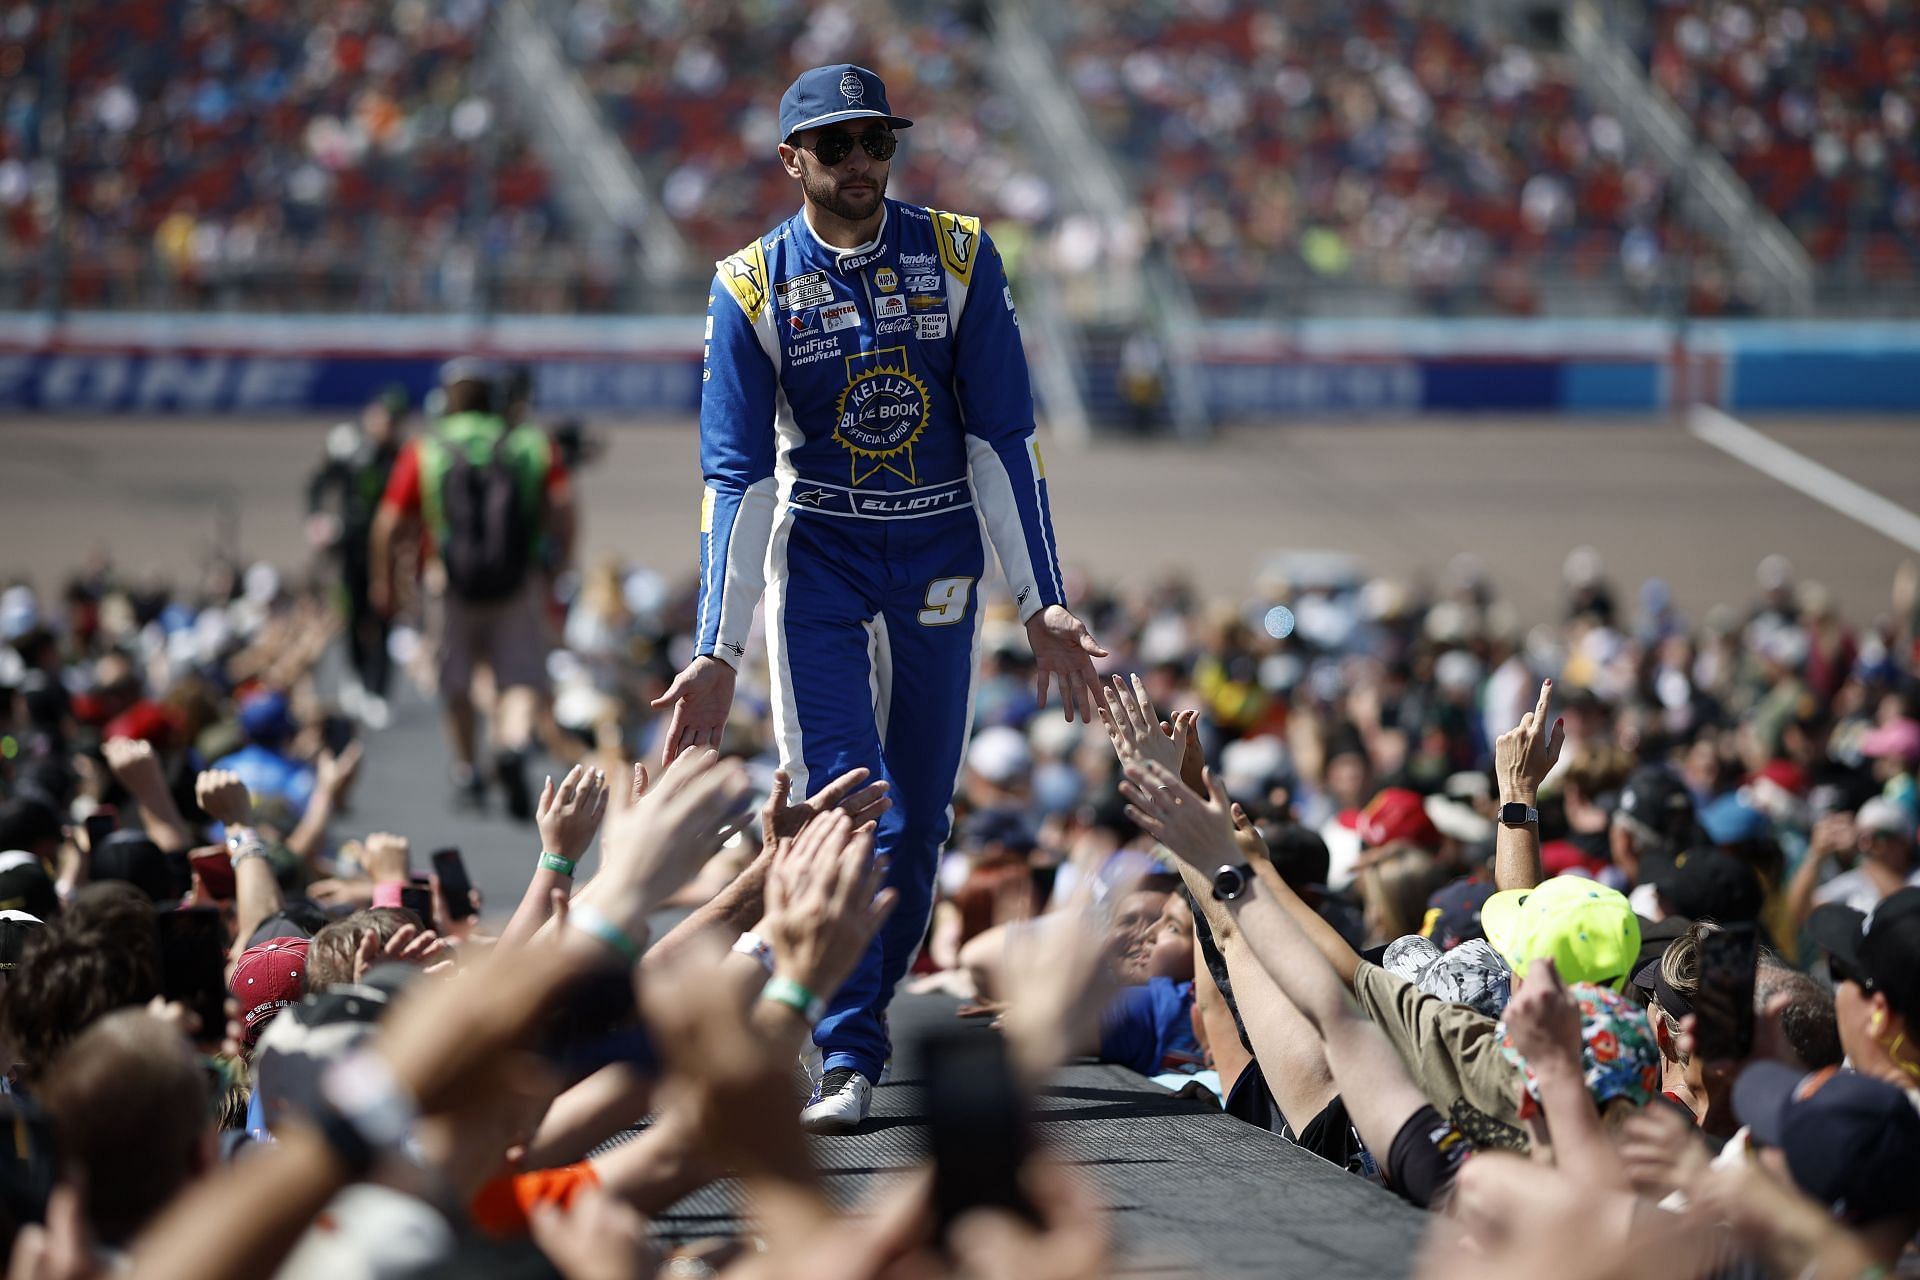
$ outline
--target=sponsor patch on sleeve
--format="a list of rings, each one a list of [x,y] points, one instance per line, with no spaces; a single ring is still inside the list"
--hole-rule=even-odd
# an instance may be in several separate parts
[[[937,252],[945,269],[963,283],[969,283],[981,240],[980,222],[977,218],[930,209],[933,220]]]
[[[718,264],[719,276],[751,322],[756,320],[766,303],[768,295],[768,283],[764,249],[761,243],[757,240]]]

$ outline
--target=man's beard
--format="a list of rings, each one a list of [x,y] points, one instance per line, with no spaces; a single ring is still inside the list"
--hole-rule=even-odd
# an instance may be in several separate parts
[[[858,222],[873,215],[879,208],[886,192],[888,175],[868,176],[873,184],[872,201],[870,205],[864,204],[868,193],[858,191],[845,196],[839,191],[840,184],[831,174],[823,170],[810,167],[803,179],[803,189],[808,200],[825,211],[850,222]]]

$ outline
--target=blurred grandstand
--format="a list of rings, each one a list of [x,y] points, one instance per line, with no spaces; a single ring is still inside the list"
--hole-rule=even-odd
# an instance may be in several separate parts
[[[1036,248],[1052,273],[1095,280],[1162,252],[1207,314],[1754,312],[1782,291],[1741,260],[1730,227],[1779,220],[1813,262],[1822,303],[1871,305],[1872,285],[1907,284],[1920,257],[1920,46],[1912,7],[1860,0],[1804,8],[1771,0],[1655,0],[1612,7],[1606,22],[1640,59],[1643,99],[1679,109],[1701,143],[1731,160],[1746,209],[1689,217],[1687,164],[1641,139],[1647,128],[1583,79],[1583,52],[1563,34],[1571,11],[1408,0],[1114,3],[1078,0],[1026,9],[1027,0],[696,0],[687,4],[623,0],[140,0],[11,6],[0,61],[4,300],[12,306],[568,311],[676,306],[704,286],[707,264],[785,214],[793,193],[769,157],[778,93],[800,67],[840,59],[873,65],[921,119],[895,187],[901,197],[983,212],[1016,262]],[[650,233],[556,187],[581,184],[585,139],[528,125],[554,74],[574,81],[595,106],[589,123],[631,152],[644,206],[672,221],[691,248],[679,280],[644,278],[630,239]],[[531,68],[505,32],[516,17],[552,38],[564,61]],[[1082,315],[1123,310],[1139,297],[1088,286],[1074,304]],[[1017,79],[1007,40],[1026,41],[1050,77]]]
[[[1199,391],[1180,382],[1203,324],[1212,350],[1256,341],[1233,325],[1431,316],[1690,321],[1759,317],[1911,315],[1920,256],[1920,21],[1911,5],[1865,0],[1801,7],[1777,0],[1148,0],[392,0],[67,0],[0,11],[0,312],[182,312],[455,316],[688,316],[698,312],[713,261],[786,215],[795,197],[771,156],[778,94],[800,67],[845,59],[873,66],[920,123],[905,140],[894,196],[984,214],[1009,260],[1045,381],[1077,378],[1105,416],[1196,420]]]

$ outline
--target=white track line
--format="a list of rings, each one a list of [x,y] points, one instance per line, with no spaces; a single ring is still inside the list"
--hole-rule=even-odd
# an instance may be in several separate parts
[[[1688,430],[1693,436],[1907,548],[1920,552],[1920,516],[1904,508],[1765,435],[1716,408],[1697,404],[1689,413]]]

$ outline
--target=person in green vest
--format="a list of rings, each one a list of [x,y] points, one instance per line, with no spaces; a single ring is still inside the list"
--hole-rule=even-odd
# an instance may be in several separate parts
[[[549,692],[546,663],[550,646],[544,592],[549,572],[565,565],[571,553],[573,518],[568,473],[544,433],[532,425],[510,426],[504,415],[504,387],[494,368],[482,361],[461,358],[443,369],[444,413],[431,429],[402,449],[372,528],[370,595],[375,608],[389,615],[394,607],[393,549],[402,536],[418,530],[422,547],[425,616],[434,651],[456,790],[468,803],[484,804],[488,782],[477,761],[478,718],[472,680],[479,665],[489,668],[496,697],[490,717],[493,741],[492,774],[513,817],[529,820],[533,811],[526,759]]]
[[[401,431],[412,405],[404,386],[390,385],[365,406],[358,420],[338,424],[328,433],[326,458],[308,479],[306,536],[310,549],[336,563],[351,673],[341,692],[342,709],[376,732],[387,724],[390,672],[388,617],[371,607],[369,592],[369,558],[371,527],[401,448]]]

